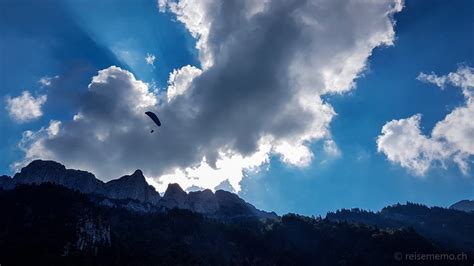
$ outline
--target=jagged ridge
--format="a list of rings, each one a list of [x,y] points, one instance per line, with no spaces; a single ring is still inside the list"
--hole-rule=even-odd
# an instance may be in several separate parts
[[[167,189],[162,198],[155,188],[147,183],[145,178],[141,170],[137,170],[131,175],[126,175],[122,177],[105,183],[95,177],[92,173],[80,170],[68,169],[63,165],[54,161],[35,160],[15,174],[13,178],[6,176],[0,176],[0,188],[7,189],[11,189],[20,184],[34,184],[51,183],[60,185],[83,193],[99,195],[111,199],[122,200],[129,199],[152,205],[157,208],[150,208],[146,206],[141,206],[134,203],[128,203],[124,206],[137,210],[145,211],[161,209],[172,209],[174,208],[185,209],[212,216],[241,217],[276,218],[277,214],[259,210],[252,205],[244,201],[235,194],[223,190],[219,190],[214,193],[208,189],[186,193],[178,184],[169,184]],[[101,200],[102,204],[110,206],[118,206],[113,202],[106,200]]]

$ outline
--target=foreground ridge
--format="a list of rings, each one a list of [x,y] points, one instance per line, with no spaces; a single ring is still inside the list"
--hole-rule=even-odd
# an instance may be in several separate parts
[[[9,214],[0,219],[0,227],[3,231],[0,243],[0,257],[6,265],[155,265],[320,265],[324,266],[345,265],[472,265],[472,253],[440,247],[411,229],[404,228],[385,230],[363,225],[288,214],[278,219],[257,220],[241,219],[224,220],[213,218],[187,210],[174,208],[163,212],[137,212],[121,208],[109,208],[94,201],[86,194],[49,183],[38,185],[22,185],[10,190],[0,190],[0,209]],[[461,254],[460,260],[418,261],[404,260],[404,255],[416,254]],[[401,259],[393,254],[402,254]]]

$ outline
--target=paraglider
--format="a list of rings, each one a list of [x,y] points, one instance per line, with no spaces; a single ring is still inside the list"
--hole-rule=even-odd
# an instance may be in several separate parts
[[[144,113],[146,114],[146,115],[150,117],[153,121],[153,123],[154,121],[159,128],[161,125],[161,123],[158,117],[152,112],[148,111]],[[152,133],[155,131],[153,130],[152,129],[150,133]]]

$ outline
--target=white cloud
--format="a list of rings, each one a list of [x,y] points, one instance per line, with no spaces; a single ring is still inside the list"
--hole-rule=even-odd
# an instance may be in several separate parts
[[[472,67],[464,66],[460,66],[456,72],[452,72],[446,75],[442,76],[438,76],[433,73],[430,74],[420,73],[417,79],[421,81],[434,84],[442,89],[444,89],[446,85],[450,84],[450,85],[461,88],[465,97],[469,100],[474,98],[474,73],[473,75],[474,70]]]
[[[160,12],[165,12],[166,10],[166,8],[167,0],[157,0],[158,7]]]
[[[52,82],[54,79],[58,79],[60,77],[57,75],[53,77],[47,76],[42,77],[38,80],[38,83],[42,84],[41,85],[41,87],[44,87],[51,86]]]
[[[303,144],[292,143],[285,141],[279,141],[275,143],[273,151],[280,154],[282,161],[288,164],[301,167],[308,166],[313,158],[313,154],[309,148]]]
[[[468,174],[470,158],[474,153],[474,93],[474,72],[472,68],[468,67],[460,67],[457,71],[443,76],[438,76],[434,74],[427,74],[421,73],[418,77],[418,79],[425,82],[432,83],[442,88],[449,84],[462,89],[465,97],[465,103],[461,106],[457,107],[442,120],[437,123],[431,133],[431,137],[422,134],[419,126],[421,115],[415,115],[407,119],[393,120],[385,124],[382,129],[382,134],[377,138],[378,151],[384,153],[390,161],[397,163],[406,168],[412,171],[417,175],[425,175],[430,168],[438,162],[443,167],[447,161],[452,161],[458,165],[460,169],[464,174]]]
[[[335,141],[331,139],[327,139],[329,140],[325,140],[324,143],[323,150],[324,148],[325,153],[333,157],[339,157],[341,156],[341,152],[338,147]]]
[[[433,74],[420,73],[417,78],[418,80],[429,83],[432,83],[443,89],[447,81],[447,76],[438,76],[432,73]]]
[[[125,104],[127,111],[133,111],[140,114],[149,107],[153,107],[158,103],[155,95],[148,91],[148,85],[140,80],[136,80],[133,74],[120,68],[115,66],[99,71],[97,75],[92,78],[92,82],[88,86],[89,91],[96,97],[104,97],[104,104],[113,104],[114,102],[106,98],[113,97],[117,99],[113,99],[121,104]],[[116,84],[120,87],[115,88],[111,87]],[[91,99],[91,101],[98,100],[96,99]]]
[[[186,66],[172,72],[169,79],[167,95],[154,95],[146,84],[138,80],[128,71],[115,67],[107,68],[94,77],[74,119],[64,122],[54,136],[45,135],[35,142],[43,148],[37,149],[38,157],[43,151],[71,167],[82,168],[96,173],[103,179],[113,178],[140,168],[155,181],[160,191],[169,182],[178,182],[185,188],[193,186],[213,188],[226,181],[238,192],[241,179],[250,171],[257,171],[268,162],[270,156],[276,155],[285,163],[300,167],[308,166],[314,157],[310,144],[316,141],[325,141],[326,152],[330,157],[337,153],[337,144],[327,141],[331,136],[329,126],[336,112],[331,105],[322,99],[323,94],[343,93],[355,88],[354,81],[365,69],[367,59],[375,47],[394,44],[393,14],[401,10],[401,2],[394,0],[368,1],[297,0],[283,1],[258,0],[198,1],[158,1],[159,10],[173,12],[196,39],[201,68]],[[157,129],[142,112],[149,110],[156,111],[163,125]],[[155,133],[149,134],[149,128],[155,128]]]
[[[171,72],[169,77],[168,84],[167,94],[168,102],[172,100],[179,95],[182,95],[188,89],[192,82],[195,77],[199,76],[203,72],[198,68],[193,66],[187,65],[179,69],[176,69]]]
[[[382,129],[382,135],[378,137],[377,141],[378,151],[385,153],[387,157],[390,161],[398,163],[402,166],[412,171],[417,175],[424,175],[434,161],[441,161],[450,153],[446,154],[444,145],[422,134],[420,128],[421,115],[415,115],[407,119],[393,120],[385,124]]]
[[[208,47],[208,37],[213,18],[209,11],[212,9],[213,1],[199,1],[187,0],[175,1],[159,0],[160,11],[165,12],[167,6],[169,10],[177,15],[177,19],[185,25],[193,37],[197,39],[196,47],[200,52],[200,58],[201,64],[204,70],[211,66],[213,62],[212,55]]]
[[[153,67],[154,63],[155,59],[156,59],[155,55],[148,53],[147,52],[147,57],[146,55],[145,60],[148,65],[152,65]]]
[[[17,97],[12,98],[7,95],[6,102],[6,108],[11,118],[15,120],[16,122],[21,123],[28,122],[40,118],[43,114],[41,109],[43,105],[47,99],[47,95],[40,95],[37,97],[32,96],[29,91],[23,91],[22,95]]]

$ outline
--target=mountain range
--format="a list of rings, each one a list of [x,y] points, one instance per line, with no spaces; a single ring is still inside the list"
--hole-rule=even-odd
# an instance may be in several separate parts
[[[0,176],[0,189],[12,189],[19,185],[50,183],[58,185],[90,195],[101,204],[109,206],[120,206],[139,211],[156,211],[176,208],[189,210],[211,216],[271,218],[278,217],[275,213],[262,211],[241,199],[236,194],[222,190],[218,190],[214,193],[208,189],[186,193],[178,184],[169,184],[162,198],[152,185],[148,184],[141,170],[136,170],[133,174],[124,176],[117,179],[104,182],[98,179],[90,172],[72,169],[68,169],[63,165],[55,161],[35,160],[30,163],[12,178],[8,176]]]
[[[325,218],[287,214],[279,216],[274,213],[259,210],[233,193],[222,190],[212,191],[208,189],[186,193],[178,184],[170,184],[162,197],[147,181],[140,170],[108,182],[99,181],[92,173],[70,169],[59,163],[52,161],[35,160],[13,176],[0,176],[0,209],[5,214],[0,221],[0,264],[9,265],[269,265],[474,265],[474,214],[471,210],[472,201],[460,201],[449,208],[431,207],[413,203],[399,204],[386,207],[377,213],[358,209],[344,209],[328,213]],[[455,257],[439,260],[409,259],[417,254],[447,254]]]

